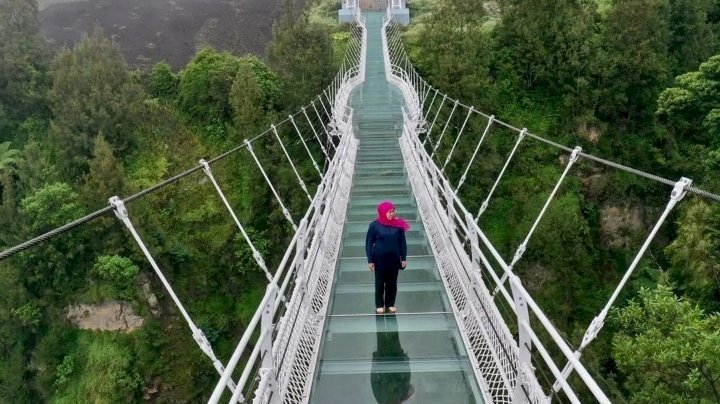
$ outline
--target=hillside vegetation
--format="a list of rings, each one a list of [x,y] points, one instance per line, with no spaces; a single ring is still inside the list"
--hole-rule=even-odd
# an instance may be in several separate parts
[[[414,21],[403,33],[405,46],[415,67],[429,83],[464,103],[511,124],[571,147],[579,144],[586,152],[674,180],[686,175],[706,191],[720,192],[720,132],[717,124],[720,111],[720,6],[714,1],[676,0],[507,0],[497,1],[419,0],[411,3]],[[617,300],[604,328],[582,357],[615,402],[719,402],[720,366],[717,355],[720,330],[720,203],[688,195],[671,215]],[[668,202],[671,188],[581,159],[564,183],[514,269],[572,346],[578,347],[591,320],[600,312]],[[567,162],[567,154],[532,140],[523,143],[479,222],[507,261],[513,257]],[[468,208],[477,213],[518,136],[494,125],[459,194]],[[456,185],[488,121],[479,117],[471,119],[446,171],[451,182]],[[467,112],[453,114],[438,153],[441,162],[449,151]],[[547,386],[554,380],[548,369],[538,366],[539,376]],[[445,125],[451,110],[449,101],[438,117],[439,125]]]
[[[0,246],[2,250],[106,206],[112,195],[127,196],[196,165],[199,159],[215,156],[266,130],[270,123],[280,121],[319,94],[332,79],[348,37],[340,27],[314,24],[285,1],[283,16],[272,27],[273,38],[263,59],[203,48],[180,71],[163,61],[146,70],[129,70],[118,45],[99,29],[85,35],[77,45],[54,54],[40,35],[36,0],[10,0],[0,4],[0,230]],[[113,215],[108,215],[0,263],[0,403],[56,402],[197,402],[205,400],[219,376],[193,340],[190,330],[126,229]],[[267,281],[213,188],[201,172],[128,205],[131,218],[188,312],[212,343],[216,355],[226,361],[259,302]],[[214,165],[213,172],[269,267],[276,267],[291,237],[291,231],[249,153],[237,153]],[[276,141],[268,135],[255,143],[255,151],[296,218],[307,202]],[[307,163],[297,166],[303,175],[315,169]],[[281,131],[286,143],[291,135]]]

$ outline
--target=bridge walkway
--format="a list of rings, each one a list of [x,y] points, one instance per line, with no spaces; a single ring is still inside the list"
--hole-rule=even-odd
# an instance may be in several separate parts
[[[339,264],[337,268],[319,358],[316,365],[310,403],[381,403],[418,402],[479,403],[482,398],[455,320],[426,237],[406,174],[398,140],[402,123],[402,94],[386,80],[382,51],[381,34],[383,13],[364,13],[367,19],[368,38],[366,80],[350,97],[354,112],[354,132],[360,141]],[[412,227],[407,235],[408,251],[408,268],[399,274],[397,303],[398,315],[374,315],[374,274],[368,270],[364,247],[366,232],[370,222],[376,218],[376,205],[384,199],[393,201],[399,216],[408,220]]]

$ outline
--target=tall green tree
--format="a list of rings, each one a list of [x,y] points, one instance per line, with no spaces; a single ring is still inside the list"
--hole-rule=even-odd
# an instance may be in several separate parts
[[[603,52],[600,56],[603,67],[599,108],[602,117],[625,133],[635,133],[639,130],[646,131],[652,124],[657,97],[660,92],[668,83],[670,76],[670,62],[668,52],[671,35],[669,24],[670,18],[670,8],[668,0],[617,0],[608,12],[602,34]]]
[[[486,20],[482,1],[441,0],[437,5],[433,13],[425,17],[419,33],[410,37],[411,44],[411,57],[427,80],[440,89],[480,108],[489,107],[488,93],[489,87],[490,37],[483,27]]]
[[[84,179],[84,183],[82,187],[82,195],[87,205],[91,207],[102,206],[108,203],[108,198],[115,195],[123,196],[126,190],[125,181],[125,176],[122,162],[115,157],[111,146],[102,135],[95,138],[93,150],[93,157],[89,164],[89,170]]]
[[[321,25],[309,22],[306,14],[298,15],[293,9],[291,1],[286,1],[282,18],[273,24],[273,38],[268,46],[267,53],[269,66],[278,74],[282,84],[281,94],[285,108],[292,111],[308,103],[324,89],[329,83],[335,70],[332,44],[329,32]]]
[[[141,87],[133,81],[116,43],[104,37],[101,31],[97,30],[91,35],[87,36],[72,50],[63,51],[57,58],[53,70],[54,83],[51,93],[51,103],[54,116],[50,129],[50,138],[56,151],[56,162],[64,178],[72,182],[79,182],[87,170],[96,136],[102,135],[116,153],[126,153],[131,145],[133,133],[139,119],[140,103],[143,97]]]
[[[37,4],[37,0],[7,0],[0,3],[0,119],[0,135],[0,141],[13,139],[12,127],[19,124],[28,117],[35,114],[43,115],[47,113],[47,102],[46,95],[50,84],[48,72],[50,55],[40,34]]]
[[[641,289],[638,300],[633,300],[625,307],[614,313],[613,318],[619,329],[613,339],[613,356],[620,370],[626,377],[625,386],[631,393],[631,401],[639,403],[678,402],[713,403],[720,402],[720,314],[707,314],[691,302],[677,297],[669,287],[660,285],[655,289]]]
[[[178,105],[193,118],[206,123],[217,121],[230,122],[231,110],[228,98],[233,81],[241,64],[240,59],[227,52],[219,52],[207,46],[199,52],[180,74],[180,79],[178,93]]]
[[[502,3],[502,22],[496,30],[499,70],[500,77],[509,73],[519,78],[523,87],[528,90],[539,89],[548,94],[569,94],[575,97],[581,97],[590,87],[589,81],[592,57],[596,50],[593,40],[596,18],[596,2],[585,0],[545,0],[535,1],[507,0]]]
[[[237,135],[234,143],[238,144],[242,139],[254,137],[258,133],[260,133],[266,121],[262,91],[251,68],[246,65],[242,65],[239,69],[233,81],[231,90],[229,96],[233,114],[234,127]]]
[[[4,142],[0,144],[0,175],[2,175],[4,171],[9,170],[16,166],[20,160],[22,153],[18,150],[11,148],[11,142]]]
[[[56,238],[24,253],[19,258],[24,275],[23,279],[30,292],[35,296],[61,300],[83,283],[87,265],[84,260],[85,240],[81,229],[65,237]],[[44,186],[22,200],[20,206],[21,218],[27,222],[32,233],[25,235],[26,238],[46,232],[83,216],[86,212],[77,195],[67,183],[53,183]]]
[[[671,34],[669,50],[673,65],[672,70],[675,75],[696,69],[699,64],[718,51],[717,33],[713,32],[712,24],[709,18],[714,3],[709,0],[670,0],[671,9],[670,24]]]
[[[178,83],[178,78],[173,72],[171,66],[166,61],[161,61],[154,65],[151,74],[150,92],[157,97],[169,99],[173,99],[176,95]]]
[[[687,73],[677,77],[674,86],[664,90],[658,97],[656,114],[660,122],[665,126],[678,138],[678,142],[714,147],[720,146],[720,95],[720,55],[715,55],[699,66],[699,70]]]
[[[718,299],[720,291],[720,209],[715,205],[709,205],[701,201],[696,201],[685,210],[678,224],[678,232],[677,237],[666,249],[673,265],[672,273],[689,295],[702,302],[704,307],[712,307],[719,308]]]

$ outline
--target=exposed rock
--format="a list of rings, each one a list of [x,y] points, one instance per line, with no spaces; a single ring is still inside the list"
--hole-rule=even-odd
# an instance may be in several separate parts
[[[141,286],[143,296],[147,302],[150,307],[151,312],[155,317],[159,316],[159,305],[157,297],[152,292],[150,288],[150,284],[148,280],[144,279]]]
[[[196,36],[216,49],[238,55],[250,53],[264,55],[267,44],[272,37],[273,20],[278,18],[281,10],[277,1],[247,0],[46,0],[40,0],[40,17],[42,33],[58,47],[64,46],[71,48],[82,39],[83,33],[92,32],[96,25],[102,27],[107,37],[117,37],[125,59],[132,68],[150,69],[157,61],[165,60],[176,69],[182,69],[196,53]],[[296,7],[302,7],[302,1],[294,1]]]
[[[82,329],[108,331],[120,331],[129,332],[141,327],[144,321],[142,317],[135,314],[131,307],[127,302],[119,301],[110,301],[97,305],[92,305],[80,304],[71,306],[66,309],[67,313],[67,317],[73,324]]]
[[[532,263],[530,267],[522,272],[521,276],[523,284],[531,295],[537,295],[545,286],[547,282],[551,281],[551,275],[546,268],[536,263]]]
[[[587,197],[594,200],[601,199],[604,193],[608,183],[607,175],[603,174],[594,174],[587,177],[580,178],[584,188],[584,192]]]
[[[493,17],[499,17],[501,12],[500,7],[497,1],[486,1],[483,3],[483,7],[487,13],[489,15]]]
[[[594,144],[597,144],[601,136],[600,131],[598,128],[588,125],[585,121],[579,125],[578,131],[580,136]]]
[[[600,229],[603,241],[607,246],[612,247],[629,248],[635,234],[643,229],[643,210],[639,207],[633,207],[627,206],[623,207],[603,206],[600,210]]]
[[[156,380],[154,380],[143,388],[143,398],[146,402],[155,398],[154,396],[160,391],[160,382]]]
[[[86,2],[89,0],[39,0],[38,5],[39,12],[44,10],[50,6],[57,4],[77,3],[78,2]]]

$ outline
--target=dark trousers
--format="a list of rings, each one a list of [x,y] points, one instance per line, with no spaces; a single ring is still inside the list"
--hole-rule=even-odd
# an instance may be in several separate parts
[[[377,266],[375,272],[375,307],[377,308],[390,307],[395,306],[395,302],[397,291],[397,281],[399,272],[399,268],[384,268],[381,266]]]

